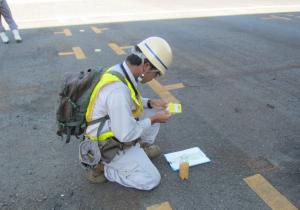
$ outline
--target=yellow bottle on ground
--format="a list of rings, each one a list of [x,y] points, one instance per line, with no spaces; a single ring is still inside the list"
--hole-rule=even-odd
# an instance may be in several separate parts
[[[180,176],[181,180],[187,180],[189,175],[189,163],[187,162],[181,162],[180,165],[179,174],[179,178]]]

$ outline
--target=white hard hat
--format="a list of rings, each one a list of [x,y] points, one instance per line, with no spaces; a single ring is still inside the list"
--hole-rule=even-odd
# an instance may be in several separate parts
[[[160,71],[162,75],[164,75],[166,70],[167,70],[170,65],[172,61],[172,52],[171,48],[167,42],[162,38],[158,37],[149,37],[141,42],[137,45],[147,59]]]

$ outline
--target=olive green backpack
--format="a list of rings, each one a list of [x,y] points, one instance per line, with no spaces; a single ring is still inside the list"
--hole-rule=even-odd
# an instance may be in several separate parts
[[[85,119],[85,115],[91,94],[98,81],[100,80],[101,76],[104,71],[102,67],[99,67],[95,69],[90,69],[73,74],[66,75],[63,86],[59,94],[59,103],[56,114],[56,118],[58,127],[57,131],[57,135],[62,137],[66,134],[66,143],[70,143],[70,137],[74,136],[78,137],[83,134],[87,126],[87,123]],[[93,124],[100,121],[96,120],[94,121],[88,123]]]
[[[59,94],[60,98],[58,108],[56,114],[57,125],[58,125],[57,135],[62,137],[66,134],[66,143],[69,143],[71,136],[75,136],[77,138],[84,133],[87,126],[100,122],[100,125],[98,129],[98,133],[103,128],[104,123],[109,117],[108,115],[104,117],[94,120],[90,122],[86,122],[85,114],[88,106],[91,94],[98,82],[101,78],[102,74],[107,70],[101,67],[97,67],[96,69],[89,69],[85,71],[78,73],[66,75],[63,86]],[[119,73],[114,71],[110,71],[109,73],[117,77],[127,86],[124,76]]]

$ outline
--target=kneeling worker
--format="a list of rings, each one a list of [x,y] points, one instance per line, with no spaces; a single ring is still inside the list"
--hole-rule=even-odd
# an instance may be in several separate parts
[[[116,182],[124,186],[144,190],[151,190],[159,184],[161,177],[159,172],[150,159],[160,154],[160,149],[154,142],[159,130],[160,123],[166,123],[172,115],[166,110],[167,103],[161,99],[154,99],[142,98],[137,87],[138,83],[146,83],[157,77],[164,75],[172,61],[172,52],[168,43],[163,39],[159,37],[150,37],[141,42],[134,47],[131,53],[122,64],[115,65],[106,70],[94,89],[91,96],[86,114],[86,118],[87,122],[96,122],[91,124],[87,127],[85,135],[88,138],[79,146],[89,148],[92,152],[93,161],[97,162],[97,166],[88,172],[88,179],[93,182],[101,182],[106,179],[112,182]],[[96,146],[98,151],[92,148]]]

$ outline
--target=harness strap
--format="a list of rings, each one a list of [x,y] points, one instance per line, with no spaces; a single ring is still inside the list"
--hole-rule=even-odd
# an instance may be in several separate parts
[[[67,127],[67,132],[66,143],[69,143],[70,142],[71,132],[71,128],[69,127]]]
[[[99,143],[99,139],[100,133],[101,131],[104,126],[105,122],[109,119],[109,116],[107,115],[104,117],[100,118],[101,122],[100,120],[100,124],[97,131],[97,140]]]
[[[77,140],[78,138],[78,134],[81,128],[81,126],[79,125],[75,127],[75,133]]]
[[[86,123],[87,125],[87,126],[95,124],[101,122],[101,119],[103,118],[98,118],[100,119],[96,119]]]

